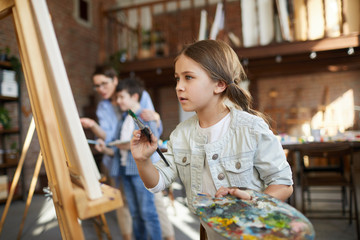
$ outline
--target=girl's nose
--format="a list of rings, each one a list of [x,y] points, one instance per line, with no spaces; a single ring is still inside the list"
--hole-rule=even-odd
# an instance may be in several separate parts
[[[177,82],[175,90],[176,88],[176,91],[184,91],[184,85],[183,85],[181,80],[177,81]]]

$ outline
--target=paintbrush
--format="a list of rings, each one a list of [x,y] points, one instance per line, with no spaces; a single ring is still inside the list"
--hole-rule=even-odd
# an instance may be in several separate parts
[[[96,140],[88,139],[87,140],[88,144],[94,144],[94,145],[98,144]]]
[[[105,146],[108,147],[117,146],[115,145],[127,144],[131,142],[129,141],[122,141],[118,139],[119,140],[115,140],[106,144]],[[99,143],[95,140],[89,139],[87,139],[88,144],[92,144],[95,145]]]
[[[151,144],[151,134],[150,129],[143,124],[131,110],[128,110],[128,112],[138,126],[141,131],[148,139]],[[159,148],[158,146],[156,150],[156,151],[164,161],[168,167],[169,166],[170,166],[166,159]]]
[[[98,145],[97,144],[99,143],[95,140],[89,139],[87,139],[88,144]],[[108,147],[111,146],[107,144],[104,146]]]

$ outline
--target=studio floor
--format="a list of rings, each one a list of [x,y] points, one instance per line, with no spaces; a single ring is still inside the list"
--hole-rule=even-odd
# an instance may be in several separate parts
[[[53,204],[51,199],[47,199],[44,195],[34,195],[32,202],[29,209],[23,230],[21,239],[32,240],[46,240],[50,239],[54,240],[61,239],[61,236]],[[169,199],[165,197],[165,201],[169,208],[167,208],[170,219],[174,226],[175,232],[175,238],[178,240],[195,240],[199,239],[199,222],[197,217],[190,213],[188,209],[184,204],[183,191],[180,184],[175,183],[173,184],[175,198],[174,207],[169,204]],[[351,224],[346,220],[314,219],[310,219],[316,231],[316,240],[332,240],[330,239],[352,240],[357,239],[355,223]],[[18,233],[25,207],[25,201],[17,200],[12,203],[8,213],[0,236],[0,240],[8,240],[17,239]],[[117,221],[114,212],[108,212],[106,216],[110,231],[113,240],[122,240],[121,235],[117,225]],[[98,238],[95,232],[93,223],[90,219],[82,222],[85,239],[90,240],[96,240]],[[4,203],[0,207],[0,212],[2,216],[5,205]],[[314,205],[315,208],[321,207],[321,205]],[[103,239],[107,239],[104,234]]]

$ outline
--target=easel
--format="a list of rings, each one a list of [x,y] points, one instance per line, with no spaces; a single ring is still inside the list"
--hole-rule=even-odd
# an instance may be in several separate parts
[[[63,239],[84,239],[83,231],[77,218],[84,219],[100,215],[108,211],[114,210],[122,205],[120,191],[105,185],[100,185],[98,179],[99,175],[95,166],[94,160],[82,129],[62,59],[45,1],[41,0],[0,0],[0,18],[12,14],[14,21],[25,78],[31,104],[42,155],[57,216],[61,233]]]
[[[1,218],[0,225],[0,237],[2,232],[2,231],[7,214],[15,192],[15,190],[19,180],[24,163],[25,159],[27,153],[35,130],[35,125],[33,117],[32,119],[25,139],[23,148],[21,154],[14,176],[4,210]],[[41,153],[39,153],[35,166],[34,173],[30,185],[28,195],[26,202],[24,213],[22,218],[17,237],[18,240],[20,240],[22,235],[22,231],[24,226],[28,210],[30,206],[35,189],[43,160]],[[106,220],[105,215],[101,214],[93,219],[94,221],[95,229],[99,239],[102,239],[102,233],[106,234],[108,240],[112,239]]]

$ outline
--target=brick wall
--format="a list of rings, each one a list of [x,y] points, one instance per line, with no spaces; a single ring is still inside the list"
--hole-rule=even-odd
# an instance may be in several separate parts
[[[353,126],[344,128],[346,129],[359,129],[360,125],[359,115],[359,111],[352,112],[345,108],[353,105],[360,106],[360,71],[345,71],[343,72],[310,74],[287,76],[281,76],[274,78],[258,79],[258,99],[259,109],[269,113],[274,120],[278,120],[274,125],[277,131],[297,134],[301,134],[300,126],[305,123],[313,123],[315,115],[321,113],[323,103],[329,107],[325,110],[325,122],[327,126],[329,134],[334,134],[335,129],[342,130],[340,121],[344,121],[343,118],[347,121],[353,121]],[[271,92],[277,94],[276,99],[270,97]],[[281,122],[279,110],[283,112],[283,118]],[[338,114],[345,109],[347,111],[343,114]],[[343,101],[338,105],[334,105],[339,101]],[[279,109],[278,116],[274,112]],[[352,99],[346,97],[353,95]],[[346,119],[353,117],[353,119]]]

